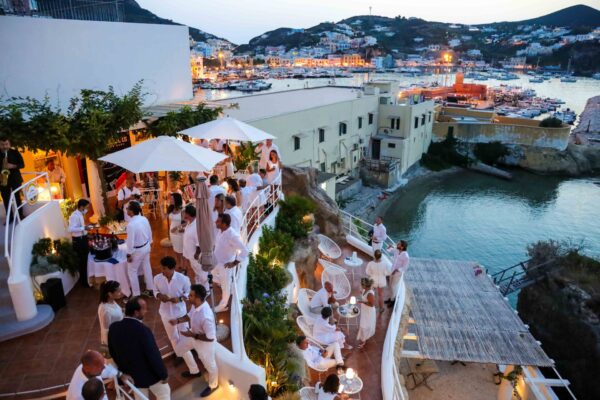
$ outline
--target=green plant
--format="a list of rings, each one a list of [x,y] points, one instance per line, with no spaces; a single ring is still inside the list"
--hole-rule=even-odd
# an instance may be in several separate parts
[[[298,239],[306,237],[312,228],[312,222],[304,219],[304,217],[314,212],[316,208],[315,203],[307,197],[291,195],[284,200],[279,202],[280,209],[275,221],[276,229],[289,233],[294,239]]]
[[[178,182],[182,180],[183,174],[181,171],[170,171],[169,173],[168,171],[169,179],[173,182]]]
[[[241,143],[239,149],[234,153],[233,162],[237,170],[245,170],[249,164],[257,160],[257,156],[255,152],[255,146],[250,142],[245,143]]]
[[[281,265],[285,265],[292,255],[294,246],[294,238],[289,233],[266,226],[263,228],[261,237],[259,240],[259,255],[260,255],[270,260],[276,260]]]
[[[163,135],[174,136],[183,130],[216,119],[223,110],[220,108],[209,108],[203,103],[199,103],[196,107],[184,106],[180,110],[168,112],[167,114],[152,124],[150,126],[147,133],[148,136],[156,136]]]
[[[540,122],[539,126],[542,127],[559,128],[563,126],[563,122],[559,119],[555,117],[547,117]]]
[[[61,239],[53,240],[49,238],[42,238],[32,246],[32,258],[30,271],[31,275],[49,273],[44,271],[54,272],[54,266],[58,266],[60,270],[69,272],[73,276],[78,272],[78,258],[77,254],[73,248],[70,240],[65,238]]]
[[[459,142],[452,133],[449,133],[443,141],[439,142],[432,142],[430,145],[427,154],[432,158],[428,158],[424,161],[442,166],[445,164],[460,166],[465,167],[469,165],[469,161],[468,157],[461,154],[457,151],[457,146]]]
[[[270,296],[278,295],[281,291],[290,281],[290,276],[282,264],[274,259],[269,259],[259,254],[255,256],[251,254],[248,266],[247,298],[251,301],[263,298],[265,295]]]
[[[56,252],[53,256],[49,257],[49,260],[54,260],[62,270],[67,272],[73,276],[78,272],[78,256],[74,249],[70,240],[65,238],[55,240],[53,244]]]
[[[73,200],[69,198],[68,198],[63,201],[62,201],[60,205],[62,214],[64,219],[67,221],[72,213],[77,209],[77,204],[78,198],[77,200]]]
[[[484,163],[492,165],[497,163],[501,159],[506,156],[510,154],[509,148],[505,145],[498,141],[494,141],[489,143],[477,143],[474,149],[474,153],[477,158]]]
[[[33,277],[37,276],[44,275],[55,272],[60,271],[60,267],[56,264],[51,264],[47,257],[37,256],[34,263],[33,261],[30,267],[30,275]]]
[[[513,397],[517,399],[517,400],[521,400],[522,398],[517,388],[519,381],[523,375],[523,366],[515,366],[509,373],[505,375],[501,372],[497,372],[495,375],[510,382],[513,388]]]
[[[116,212],[107,212],[106,214],[99,218],[98,223],[101,226],[106,226],[110,224],[112,222],[116,220]]]

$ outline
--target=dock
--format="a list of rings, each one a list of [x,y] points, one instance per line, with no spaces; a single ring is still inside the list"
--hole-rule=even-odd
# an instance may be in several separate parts
[[[580,117],[580,121],[576,128],[572,131],[579,143],[584,144],[600,144],[600,96],[596,96],[588,99],[586,106]]]

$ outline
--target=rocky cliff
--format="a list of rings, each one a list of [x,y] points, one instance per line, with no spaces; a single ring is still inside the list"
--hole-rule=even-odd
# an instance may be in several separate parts
[[[505,159],[506,163],[513,166],[517,166],[535,173],[559,175],[576,176],[589,174],[600,171],[600,146],[590,146],[569,144],[566,150],[560,151],[553,149],[524,146],[510,146],[511,150],[511,155]]]

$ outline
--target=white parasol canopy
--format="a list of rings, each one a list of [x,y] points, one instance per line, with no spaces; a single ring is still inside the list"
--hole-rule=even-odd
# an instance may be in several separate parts
[[[208,149],[168,136],[160,136],[153,139],[147,140],[129,148],[112,153],[100,158],[99,160],[118,165],[127,170],[136,173],[159,171],[209,171],[218,163],[224,160],[226,156]]]
[[[209,140],[214,139],[221,139],[245,142],[260,142],[269,139],[275,139],[274,136],[250,125],[230,117],[225,117],[183,130],[178,134],[190,136],[189,137]]]

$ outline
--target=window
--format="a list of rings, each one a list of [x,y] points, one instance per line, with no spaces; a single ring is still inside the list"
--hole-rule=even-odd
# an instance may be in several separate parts
[[[347,133],[347,124],[343,122],[340,122],[339,125],[339,136],[344,135]]]
[[[399,130],[400,128],[400,118],[391,118],[391,129],[395,130]]]
[[[387,146],[389,148],[396,148],[396,144],[394,143],[388,143]]]
[[[418,128],[419,124],[419,119],[420,118],[416,117],[414,119],[414,128]]]
[[[300,149],[300,137],[294,136],[294,151],[296,151]]]
[[[358,117],[358,129],[362,129],[363,118],[362,117]]]
[[[368,124],[371,125],[373,124],[374,116],[374,114],[372,113],[368,113]]]
[[[320,128],[318,129],[319,139],[319,143],[323,143],[325,140],[325,130],[324,128]]]
[[[326,163],[322,162],[324,163],[320,163],[320,171],[322,172],[326,172]]]
[[[432,113],[430,111],[428,114],[428,122],[431,122]]]
[[[426,117],[426,115],[424,114],[422,114],[421,122],[421,126],[424,125],[425,125]]]

